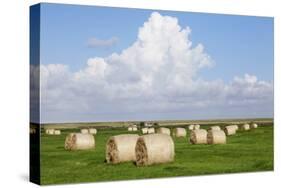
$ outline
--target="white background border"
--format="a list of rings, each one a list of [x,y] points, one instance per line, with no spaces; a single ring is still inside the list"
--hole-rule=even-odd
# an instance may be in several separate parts
[[[0,2],[0,89],[0,131],[0,187],[38,187],[28,181],[28,173],[29,169],[28,158],[29,153],[28,148],[29,138],[28,134],[29,116],[29,6],[41,1],[31,0],[28,1],[24,0],[4,0]],[[280,47],[281,24],[280,5],[277,0],[91,0],[53,0],[44,2],[96,5],[119,7],[146,8],[150,9],[173,10],[233,14],[245,15],[268,16],[274,17],[275,47],[275,120],[275,172],[247,173],[223,175],[201,176],[177,178],[167,178],[148,180],[128,181],[124,181],[100,183],[94,183],[62,185],[55,187],[95,187],[99,188],[112,187],[132,187],[136,188],[151,187],[194,187],[198,188],[203,187],[225,187],[229,188],[246,187],[277,187],[281,177],[280,164],[281,159],[280,148],[280,136],[281,130],[279,125],[281,121],[280,112],[280,76],[281,78],[280,56],[281,52]]]

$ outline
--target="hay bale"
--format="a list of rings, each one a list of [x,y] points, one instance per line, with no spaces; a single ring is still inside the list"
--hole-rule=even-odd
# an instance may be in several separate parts
[[[230,125],[227,127],[232,127],[237,131],[239,129],[238,125]]]
[[[243,132],[244,131],[250,130],[250,125],[248,124],[244,124],[240,126],[240,128]]]
[[[259,126],[255,123],[251,123],[250,126],[250,128],[254,128],[254,129],[258,127]]]
[[[46,132],[46,134],[51,135],[53,135],[55,131],[55,129],[47,129]]]
[[[189,131],[190,130],[194,130],[194,125],[192,124],[188,126]]]
[[[97,129],[93,128],[89,128],[88,132],[91,134],[97,134]]]
[[[151,134],[155,133],[155,129],[153,128],[148,128],[147,133],[150,134]]]
[[[95,140],[93,135],[92,134],[76,133],[71,133],[66,137],[65,142],[65,149],[68,150],[84,150],[91,149],[95,148]]]
[[[220,126],[213,126],[209,127],[208,131],[209,130],[221,130]]]
[[[225,144],[226,142],[226,136],[224,131],[220,130],[209,130],[207,136],[207,140],[208,144]]]
[[[88,134],[89,133],[89,129],[81,129],[81,133],[84,134]]]
[[[169,128],[161,127],[157,129],[156,132],[160,134],[165,134],[170,135],[170,129]]]
[[[194,125],[194,130],[199,130],[200,129],[200,125],[199,124],[195,124],[197,125]]]
[[[191,131],[190,136],[190,143],[193,144],[207,144],[207,131],[204,129],[198,129],[200,130],[195,130]]]
[[[237,131],[236,126],[233,126],[229,125],[231,126],[226,126],[224,129],[224,131],[227,136],[236,134],[236,129]]]
[[[128,131],[131,131],[129,132],[133,131],[137,131],[138,130],[136,125],[132,125],[128,127]]]
[[[54,135],[60,135],[61,133],[61,131],[59,130],[54,130]]]
[[[161,163],[166,163],[174,161],[174,157],[175,153],[174,148],[174,143],[171,137],[171,136],[164,134],[152,134],[150,135],[146,135],[139,137],[137,141],[135,150],[136,156],[136,165],[139,166],[143,166]]]
[[[119,135],[110,137],[107,142],[106,147],[106,159],[107,163],[118,164],[116,163],[131,161],[136,161],[135,150],[137,140],[139,137],[138,135],[134,134],[126,134],[122,135]]]
[[[148,134],[148,128],[142,128],[141,131],[142,129],[142,134]]]
[[[49,132],[50,135],[53,135],[55,131],[55,129],[50,129]]]
[[[229,125],[225,127],[230,127],[235,129],[236,132],[239,128],[238,125]]]
[[[184,128],[176,128],[174,129],[173,130],[173,136],[176,137],[186,137],[186,129]]]

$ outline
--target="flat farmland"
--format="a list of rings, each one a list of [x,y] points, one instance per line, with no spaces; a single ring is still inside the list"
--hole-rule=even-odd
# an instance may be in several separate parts
[[[173,138],[175,145],[175,162],[142,167],[137,167],[134,163],[130,162],[113,165],[105,163],[105,147],[107,139],[111,136],[121,134],[129,134],[125,126],[120,126],[97,129],[99,134],[95,135],[96,148],[91,150],[79,151],[65,151],[64,144],[66,135],[72,132],[80,132],[79,127],[85,126],[85,124],[65,129],[61,129],[62,135],[45,135],[43,128],[41,131],[41,184],[54,184],[88,182],[137,179],[183,176],[188,176],[229,173],[264,171],[273,171],[273,123],[267,122],[254,129],[247,131],[238,131],[236,135],[227,136],[227,144],[219,145],[193,145],[189,143],[189,131],[186,138]],[[206,124],[200,126],[205,130],[214,123]],[[140,130],[130,134],[141,134]]]

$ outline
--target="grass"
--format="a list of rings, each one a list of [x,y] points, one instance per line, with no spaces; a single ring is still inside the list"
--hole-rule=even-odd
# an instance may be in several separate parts
[[[174,139],[176,156],[174,163],[156,165],[145,167],[136,167],[132,162],[113,165],[104,163],[105,155],[105,145],[108,138],[113,135],[128,133],[125,128],[107,129],[99,130],[95,137],[96,141],[96,147],[94,150],[82,151],[64,151],[64,142],[66,135],[71,132],[79,130],[64,130],[62,135],[58,136],[42,134],[41,139],[41,184],[53,184],[72,183],[135,179],[183,176],[189,176],[211,174],[246,172],[263,171],[269,171],[273,170],[273,125],[262,126],[257,129],[243,132],[239,132],[235,135],[227,137],[227,144],[223,145],[192,145],[187,142],[187,138]],[[202,127],[207,128],[208,126]]]

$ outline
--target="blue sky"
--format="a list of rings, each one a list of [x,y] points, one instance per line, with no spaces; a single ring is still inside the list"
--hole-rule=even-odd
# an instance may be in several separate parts
[[[112,8],[88,6],[60,5],[58,4],[41,4],[41,63],[46,66],[50,64],[54,64],[67,65],[67,71],[73,74],[87,68],[87,61],[92,58],[100,57],[106,60],[111,54],[116,53],[121,55],[123,50],[128,48],[138,40],[139,29],[147,22],[155,10],[128,9],[122,8]],[[188,26],[191,30],[188,40],[192,42],[192,48],[194,48],[199,44],[204,45],[204,53],[208,54],[212,62],[212,66],[196,70],[196,80],[200,80],[211,81],[218,80],[222,81],[225,87],[232,83],[235,77],[239,77],[243,78],[246,73],[250,75],[249,79],[256,77],[259,81],[271,83],[273,80],[274,53],[273,55],[273,18],[263,17],[241,16],[195,13],[168,11],[157,11],[161,16],[176,18],[181,29],[185,29]],[[87,45],[90,39],[93,38],[103,41],[112,39],[113,37],[118,39],[115,44],[106,48],[102,47],[90,47]],[[231,112],[222,115],[226,107],[219,107],[213,106],[207,107],[204,111],[206,112],[212,108],[217,109],[217,114],[208,118],[228,117],[233,116]],[[247,115],[250,117],[257,116],[273,116],[273,93],[270,93],[271,101],[267,109],[271,109],[269,113],[265,111]],[[203,115],[184,116],[180,115],[173,116],[174,119],[195,118],[204,118],[204,113],[199,113]],[[70,121],[86,121],[105,120],[101,118],[93,119],[82,116]],[[51,119],[45,118],[46,121],[67,121],[68,112],[60,112],[66,117],[62,119],[58,118]],[[245,106],[238,108],[234,116],[239,117],[238,111],[245,108]],[[56,107],[46,107],[46,114],[50,113],[48,109],[56,109]],[[146,115],[141,115],[134,118],[141,119]],[[141,107],[136,112],[145,111]],[[105,117],[106,119],[115,120],[116,118]],[[257,92],[266,91],[263,87]],[[152,114],[150,119],[156,118]],[[259,86],[251,86],[251,88],[256,88]],[[50,103],[51,97],[47,97]],[[128,118],[124,114],[123,119]],[[242,111],[240,115],[244,115],[243,110]],[[257,99],[250,99],[255,102]],[[173,110],[170,114],[176,113]],[[255,103],[253,109],[257,107]],[[129,112],[124,109],[124,113]]]
[[[88,58],[94,56],[106,56],[114,52],[119,52],[123,49],[131,45],[136,39],[138,29],[148,18],[154,10],[116,8],[66,5],[48,4],[43,4],[41,24],[42,25],[41,48],[43,52],[41,57],[44,64],[53,63],[58,63],[69,64],[72,70],[76,70],[83,66]],[[203,71],[203,76],[207,78],[221,78],[225,80],[229,80],[235,75],[239,75],[241,71],[255,74],[264,80],[273,80],[273,18],[267,17],[240,16],[213,14],[195,13],[168,11],[157,11],[162,14],[177,17],[181,26],[190,26],[192,31],[191,38],[193,44],[203,43],[206,50],[216,63],[216,68],[212,71]],[[118,45],[110,49],[93,49],[87,47],[87,40],[94,36],[102,39],[106,39],[115,36],[119,38]]]

